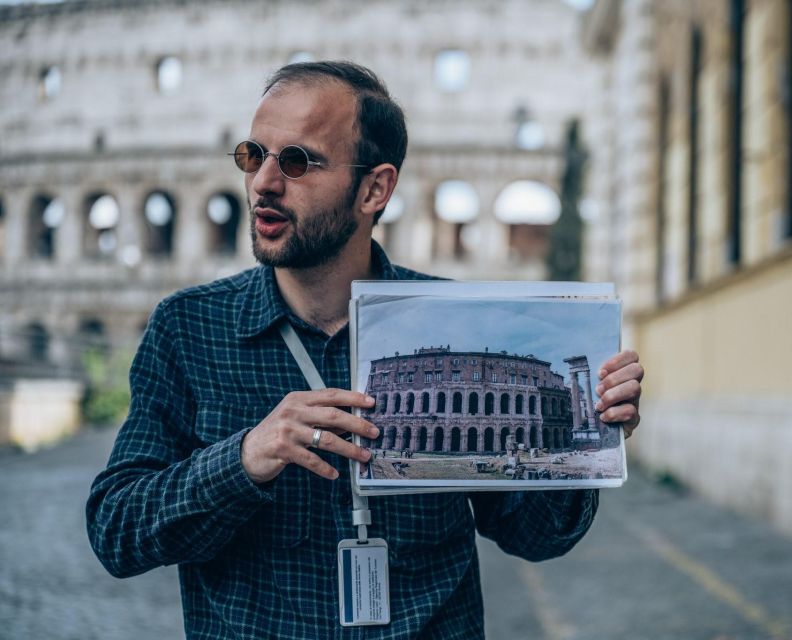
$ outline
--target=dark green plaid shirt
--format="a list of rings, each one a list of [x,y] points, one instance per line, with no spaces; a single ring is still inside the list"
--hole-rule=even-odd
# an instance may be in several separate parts
[[[348,461],[324,454],[340,473],[340,479],[328,482],[293,464],[263,487],[251,482],[240,464],[241,439],[290,392],[308,387],[275,326],[280,318],[289,317],[328,387],[350,388],[348,330],[330,337],[294,316],[281,298],[271,267],[257,267],[223,280],[179,292],[163,301],[152,315],[130,373],[132,400],[129,415],[119,434],[106,470],[95,479],[87,507],[88,532],[95,552],[109,572],[119,577],[136,575],[161,565],[179,563],[187,638],[369,639],[402,638],[470,639],[483,637],[483,612],[474,530],[498,543],[505,552],[536,561],[564,554],[584,535],[593,518],[598,502],[597,491],[579,491],[428,494],[369,498],[373,521],[368,534],[389,541],[392,622],[386,626],[342,628],[338,621],[337,542],[357,535],[352,523]],[[424,279],[428,277],[390,264],[381,247],[373,245],[382,279]]]

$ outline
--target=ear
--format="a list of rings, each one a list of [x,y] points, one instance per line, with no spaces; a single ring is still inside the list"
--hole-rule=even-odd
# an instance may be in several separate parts
[[[373,219],[374,214],[385,207],[392,194],[398,179],[398,172],[392,164],[384,163],[375,167],[363,178],[358,196],[359,210],[365,215],[369,216]]]

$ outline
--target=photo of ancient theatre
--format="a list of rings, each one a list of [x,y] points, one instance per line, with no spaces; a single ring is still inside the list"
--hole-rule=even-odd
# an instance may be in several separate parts
[[[459,338],[458,343],[469,343],[470,334],[487,333],[486,343],[477,348],[456,348],[455,342],[414,344],[412,349],[380,353],[361,364],[358,387],[375,398],[375,407],[360,414],[380,428],[379,438],[362,442],[373,450],[370,464],[359,466],[361,484],[413,484],[417,485],[515,483],[571,486],[593,482],[622,481],[626,475],[621,428],[603,423],[596,408],[598,372],[609,346],[600,343],[604,331],[611,336],[613,354],[618,348],[618,305],[507,301],[481,303],[416,300],[404,318],[412,329],[403,329],[407,334],[422,333],[436,337],[438,333]],[[404,327],[396,308],[386,304],[375,307],[377,318],[391,327],[388,336]],[[416,330],[416,323],[426,314],[426,331]],[[371,345],[389,341],[380,330]],[[585,350],[587,337],[598,342],[596,349]],[[457,313],[460,303],[467,308],[467,313]],[[497,348],[518,345],[532,349]]]

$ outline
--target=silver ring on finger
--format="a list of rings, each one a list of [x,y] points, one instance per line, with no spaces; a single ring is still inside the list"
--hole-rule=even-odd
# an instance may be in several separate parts
[[[315,428],[312,437],[311,441],[310,446],[314,448],[319,448],[319,445],[322,433],[322,429],[319,428]]]

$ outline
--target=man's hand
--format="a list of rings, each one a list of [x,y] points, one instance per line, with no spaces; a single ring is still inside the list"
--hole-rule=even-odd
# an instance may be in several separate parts
[[[338,478],[338,471],[309,449],[316,428],[322,429],[321,437],[317,448],[335,453],[344,457],[366,463],[370,457],[369,451],[343,439],[338,435],[347,432],[373,439],[379,435],[379,431],[372,423],[344,411],[338,407],[372,408],[374,399],[361,393],[338,389],[323,390],[289,393],[268,416],[246,435],[242,443],[241,454],[243,468],[254,483],[262,483],[273,479],[290,463],[298,464],[322,477],[332,480]]]
[[[639,403],[641,392],[641,384],[644,374],[644,368],[638,363],[639,358],[636,352],[627,350],[621,352],[603,364],[599,372],[600,383],[596,387],[596,392],[600,398],[595,408],[601,412],[601,421],[608,423],[614,422],[623,424],[625,437],[629,437],[640,421],[639,408]]]

